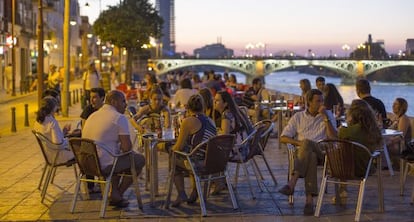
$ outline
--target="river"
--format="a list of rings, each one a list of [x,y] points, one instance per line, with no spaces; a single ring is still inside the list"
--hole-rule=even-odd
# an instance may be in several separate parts
[[[408,101],[409,105],[407,113],[410,116],[414,116],[414,105],[409,103],[414,100],[414,84],[397,83],[375,82],[371,82],[371,94],[376,97],[382,100],[385,106],[387,112],[392,112],[392,104],[396,97],[400,97],[404,98]],[[269,74],[265,78],[265,86],[266,88],[288,93],[291,93],[299,95],[301,91],[299,87],[299,80],[305,78],[309,79],[312,85],[312,88],[316,88],[315,83],[317,76],[296,72],[298,71],[282,71]],[[335,84],[342,96],[346,104],[350,104],[352,100],[358,98],[356,94],[354,85],[341,85],[341,78],[329,77],[325,77],[327,83],[331,83]],[[239,73],[234,73],[237,77],[238,82],[245,83],[246,79],[244,75]]]

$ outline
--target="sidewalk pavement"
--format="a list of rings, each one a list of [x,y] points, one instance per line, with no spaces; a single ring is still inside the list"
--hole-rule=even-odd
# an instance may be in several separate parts
[[[207,209],[208,217],[201,219],[199,205],[195,204],[191,205],[184,204],[179,208],[171,208],[167,210],[161,207],[165,196],[165,187],[167,175],[167,154],[159,153],[159,174],[160,194],[157,198],[154,208],[149,205],[149,193],[145,188],[142,180],[140,180],[141,192],[144,204],[144,208],[142,212],[138,210],[133,190],[129,189],[124,196],[130,201],[129,207],[121,210],[107,207],[106,219],[117,221],[144,219],[148,221],[209,221],[306,221],[353,221],[354,217],[358,191],[357,187],[348,187],[348,200],[345,207],[331,204],[333,186],[328,187],[328,193],[325,197],[320,219],[312,216],[303,216],[303,212],[305,197],[303,179],[298,181],[294,197],[295,201],[294,207],[288,204],[288,198],[278,193],[277,190],[286,183],[287,174],[287,157],[286,148],[278,149],[278,140],[271,138],[265,152],[278,182],[278,186],[274,185],[267,171],[262,171],[265,180],[263,184],[265,189],[261,193],[253,175],[250,176],[257,198],[252,201],[246,181],[240,179],[236,191],[236,198],[240,208],[233,211],[227,191],[217,196],[210,196],[207,200]],[[40,192],[37,188],[44,161],[36,141],[31,132],[31,127],[27,127],[17,132],[0,138],[0,173],[2,180],[0,184],[0,221],[73,220],[99,220],[100,200],[99,195],[92,196],[91,200],[80,199],[73,215],[69,211],[75,184],[75,176],[71,167],[64,167],[57,170],[54,184],[49,186],[44,204],[40,204]],[[411,188],[414,182],[413,176],[408,178],[404,197],[399,195],[399,172],[394,176],[390,176],[388,172],[382,170],[385,196],[385,212],[379,214],[376,187],[376,176],[370,177],[367,182],[361,221],[414,221],[414,207],[409,204]],[[69,117],[58,117],[60,124],[71,123],[73,127],[79,119],[80,110],[80,102],[70,107]],[[261,169],[265,169],[263,162],[259,158],[258,162]],[[234,166],[230,165],[230,173],[234,175]],[[172,198],[176,196],[174,191]]]

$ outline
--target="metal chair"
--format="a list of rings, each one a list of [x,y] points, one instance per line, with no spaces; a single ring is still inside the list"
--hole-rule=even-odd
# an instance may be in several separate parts
[[[118,175],[123,176],[131,176],[133,180],[133,184],[139,208],[142,209],[143,207],[138,183],[137,174],[135,167],[134,159],[132,155],[132,151],[127,152],[119,154],[114,154],[108,149],[100,145],[101,152],[106,152],[111,155],[114,159],[112,165],[113,166],[109,174],[104,174],[101,169],[100,165],[100,161],[97,152],[97,147],[96,143],[92,140],[87,139],[83,138],[71,138],[69,141],[70,147],[74,154],[75,154],[75,158],[80,169],[80,173],[77,179],[73,200],[71,206],[71,214],[75,210],[77,198],[79,194],[80,188],[82,182],[90,182],[99,183],[103,187],[102,192],[102,200],[100,212],[100,217],[104,218],[107,204],[108,195],[110,190],[111,180],[114,173],[115,167],[119,157],[129,155],[131,158],[131,168],[129,172],[124,172]],[[88,175],[94,176],[98,179],[87,179],[85,176]]]
[[[408,156],[406,157],[402,157],[400,160],[400,169],[402,173],[401,175],[400,182],[400,195],[403,196],[406,181],[409,171],[414,169],[414,159],[412,156]],[[413,185],[411,197],[410,204],[414,204],[414,185]]]
[[[41,190],[41,201],[43,204],[49,184],[53,184],[55,174],[58,167],[64,166],[68,167],[73,166],[75,173],[75,178],[77,175],[77,171],[75,163],[75,159],[70,160],[64,163],[57,163],[58,158],[60,153],[64,151],[63,146],[62,148],[63,143],[57,144],[50,141],[47,137],[40,133],[32,129],[32,132],[36,138],[40,148],[43,156],[45,160],[45,165],[38,185],[38,189]],[[51,156],[47,155],[46,149],[53,151],[49,153],[55,153]],[[42,186],[43,183],[43,188]]]
[[[261,153],[259,144],[261,140],[261,136],[267,127],[263,124],[261,124],[253,130],[240,144],[236,144],[234,149],[235,153],[234,158],[231,158],[229,162],[237,163],[235,177],[235,186],[237,186],[239,174],[239,169],[241,164],[243,169],[245,177],[247,181],[252,195],[252,199],[256,199],[251,182],[250,182],[248,169],[247,168],[247,164],[251,164],[259,187],[262,191],[264,190],[263,185],[260,180],[260,174],[258,169],[255,164],[250,163],[255,161],[249,161],[253,160],[254,156],[258,155]]]
[[[235,136],[233,135],[218,135],[200,144],[189,153],[174,151],[171,164],[170,176],[168,182],[168,191],[165,206],[167,208],[169,207],[172,190],[173,179],[175,172],[175,161],[177,157],[185,158],[189,172],[194,175],[196,187],[199,199],[202,217],[207,215],[204,196],[208,197],[206,194],[207,192],[206,187],[209,187],[210,181],[213,180],[225,179],[229,192],[233,207],[233,209],[237,209],[238,205],[233,190],[227,171],[227,164],[232,150],[234,146]],[[204,188],[204,193],[201,189],[201,182],[207,182],[208,184]],[[204,160],[201,160],[200,155],[204,155]]]
[[[275,186],[277,185],[277,181],[272,171],[265,155],[264,150],[266,147],[268,140],[273,129],[274,123],[270,120],[264,120],[257,122],[254,126],[254,127],[257,131],[263,124],[265,127],[262,132],[260,136],[260,138],[257,149],[258,153],[258,154],[254,156],[261,156],[271,176]],[[255,158],[253,158],[253,164],[254,162],[256,168],[259,169],[258,165]],[[264,178],[260,170],[258,170],[258,172],[262,180],[264,180]]]
[[[371,167],[374,160],[377,160],[378,172],[378,182],[379,204],[380,213],[384,211],[384,205],[381,172],[381,161],[380,157],[381,153],[377,151],[372,152],[363,145],[355,142],[344,140],[323,140],[318,143],[326,153],[326,161],[324,167],[326,174],[323,177],[321,184],[315,212],[315,216],[319,217],[323,198],[327,183],[351,185],[359,186],[359,191],[356,209],[355,221],[359,221],[362,209],[366,181],[371,172]],[[365,171],[363,176],[359,175],[359,171],[356,166],[355,161],[355,155],[362,156],[367,156],[369,159],[363,170]],[[336,198],[339,199],[339,193],[336,191]],[[329,167],[329,171],[325,169]]]

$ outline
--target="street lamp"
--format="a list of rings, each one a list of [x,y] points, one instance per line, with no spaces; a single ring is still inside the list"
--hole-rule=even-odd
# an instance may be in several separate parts
[[[38,101],[38,107],[42,107],[41,106],[43,91],[43,85],[44,79],[43,81],[44,61],[44,57],[43,38],[44,40],[43,31],[43,0],[38,0],[38,15],[37,20],[38,18],[37,25],[37,39],[38,37],[37,44],[38,51],[37,60],[37,81]]]
[[[252,48],[253,50],[255,46],[251,43],[249,43],[245,46],[246,52],[246,57],[252,57],[251,50]]]
[[[15,15],[16,5],[16,1],[12,1],[12,24],[11,28],[12,42],[12,94],[10,95],[15,96],[16,96],[15,88],[16,70],[16,47],[14,39],[15,39],[14,27],[15,23]]]
[[[344,56],[345,58],[349,56],[347,56],[347,51],[351,50],[350,49],[350,46],[346,44],[345,43],[342,47],[342,48],[345,52]]]

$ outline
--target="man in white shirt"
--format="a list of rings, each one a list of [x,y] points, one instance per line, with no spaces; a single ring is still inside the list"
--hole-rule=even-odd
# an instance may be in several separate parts
[[[130,138],[128,120],[124,114],[126,106],[126,102],[124,94],[122,92],[114,90],[112,91],[106,96],[105,103],[101,108],[89,116],[82,131],[82,137],[94,140],[98,146],[98,153],[100,160],[101,168],[105,174],[111,171],[113,161],[113,157],[106,152],[102,150],[101,146],[109,149],[116,154],[130,151],[132,148],[132,144]],[[123,178],[122,183],[120,183],[120,176],[113,176],[112,181],[112,189],[110,205],[121,207],[126,207],[129,203],[121,198],[123,194],[132,182],[132,178]],[[115,167],[115,173],[126,171],[131,168],[130,156],[126,155],[119,158]],[[145,158],[140,154],[134,153],[135,168],[136,168],[138,175],[145,164]]]
[[[85,72],[84,73],[82,78],[83,80],[84,97],[82,102],[83,102],[82,107],[85,107],[90,101],[90,90],[93,88],[97,88],[102,87],[102,78],[100,74],[97,70],[94,63],[92,62],[89,66],[87,71]]]
[[[317,164],[318,160],[323,160],[324,156],[319,146],[318,147],[317,141],[324,139],[337,137],[336,120],[335,120],[331,111],[327,110],[323,104],[323,96],[322,92],[316,89],[312,89],[307,93],[306,98],[308,106],[306,110],[297,113],[291,118],[281,134],[281,143],[289,143],[298,147],[294,164],[293,174],[288,184],[281,188],[279,192],[285,195],[293,195],[296,183],[299,177],[304,177],[305,181],[306,204],[304,210],[304,215],[313,215],[313,196],[316,196],[318,192],[317,183]]]

